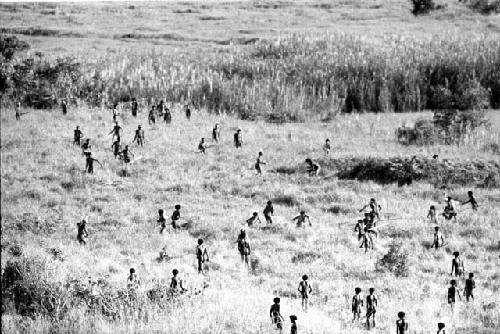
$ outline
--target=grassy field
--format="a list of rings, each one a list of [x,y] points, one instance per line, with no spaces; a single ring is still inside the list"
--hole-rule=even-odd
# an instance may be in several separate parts
[[[175,104],[172,125],[148,125],[144,109],[135,120],[126,107],[119,118],[124,130],[123,143],[129,143],[138,160],[126,169],[111,153],[112,116],[110,109],[71,106],[66,117],[58,111],[26,110],[20,122],[15,121],[12,107],[1,107],[1,254],[2,274],[12,262],[21,263],[23,280],[47,292],[51,315],[19,316],[11,303],[2,303],[2,333],[138,333],[273,333],[268,315],[273,296],[280,296],[286,333],[290,326],[288,315],[297,314],[299,333],[366,333],[363,324],[351,324],[350,302],[356,286],[363,288],[363,296],[373,286],[379,298],[376,333],[395,333],[396,313],[405,310],[412,334],[436,332],[437,322],[446,322],[447,333],[497,333],[500,329],[500,257],[499,204],[498,189],[454,187],[442,190],[422,181],[406,186],[337,179],[334,160],[439,155],[439,160],[459,161],[478,160],[499,162],[500,114],[497,110],[487,113],[492,126],[473,135],[461,146],[402,146],[394,140],[394,130],[403,123],[410,124],[420,118],[432,118],[431,112],[336,115],[330,122],[307,121],[303,123],[272,124],[261,121],[243,121],[231,116],[196,109],[190,122],[185,120],[181,105]],[[114,54],[149,52],[152,46],[168,55],[228,53],[244,49],[253,38],[274,37],[291,33],[351,33],[376,42],[397,31],[401,38],[427,39],[435,35],[444,40],[448,34],[479,39],[482,33],[492,40],[500,33],[499,16],[479,16],[457,2],[446,1],[449,7],[418,19],[412,16],[408,1],[301,1],[204,2],[53,4],[12,3],[0,4],[0,28],[7,33],[16,33],[37,49],[55,56],[72,55],[113,59]],[[447,243],[441,250],[431,250],[433,227],[424,218],[430,205],[436,205],[441,213],[446,195],[465,201],[467,190],[473,190],[480,205],[477,213],[461,205],[457,221],[440,223]],[[353,230],[361,208],[373,196],[383,208],[383,219],[403,218],[386,222],[372,252],[364,253]],[[475,302],[459,302],[453,315],[446,300],[453,252],[460,251],[467,271],[476,273]],[[261,213],[268,199],[275,202],[275,224],[271,227],[246,228],[253,251],[249,269],[241,262],[235,242],[245,220],[255,211]],[[400,242],[408,253],[409,276],[403,277],[377,270],[376,264],[388,251],[393,241]],[[189,292],[180,298],[157,303],[147,301],[146,292],[156,288],[165,292],[173,269],[177,268]],[[83,173],[85,162],[80,149],[72,144],[72,132],[77,124],[91,141],[93,154],[103,164],[93,176]],[[160,235],[156,221],[158,209],[164,209],[168,218],[175,204],[182,204],[183,230]],[[129,268],[135,268],[142,283],[136,308],[121,302]],[[309,313],[302,312],[296,290],[303,274],[308,274],[314,290]],[[205,238],[211,258],[206,275],[197,274],[195,248],[198,237]],[[222,128],[222,142],[209,149],[206,155],[195,153],[200,137],[210,138],[212,126],[218,121]],[[89,215],[89,241],[85,247],[76,242],[76,222]],[[324,167],[319,177],[307,177],[303,162],[306,157],[320,160]],[[302,209],[311,215],[313,226],[298,230],[291,219]],[[145,127],[146,145],[141,149],[131,142],[138,123]],[[244,144],[240,151],[232,147],[232,136],[237,127],[242,127]],[[262,175],[256,175],[253,166],[260,150],[267,164]],[[69,295],[92,280],[88,299]],[[327,137],[332,141],[331,157],[323,157],[322,145]],[[107,310],[87,311],[94,300],[105,301]],[[156,260],[163,246],[172,259],[163,263]],[[465,282],[460,279],[458,286],[462,291]]]

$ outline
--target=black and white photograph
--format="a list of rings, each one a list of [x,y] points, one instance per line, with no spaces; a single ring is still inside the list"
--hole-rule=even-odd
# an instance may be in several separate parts
[[[500,334],[500,0],[181,0],[159,1],[59,1],[33,2],[0,0],[0,170],[1,334],[106,333],[237,334]]]

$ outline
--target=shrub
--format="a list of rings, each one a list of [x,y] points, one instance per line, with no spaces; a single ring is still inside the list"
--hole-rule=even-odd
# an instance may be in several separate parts
[[[437,7],[436,6],[433,0],[411,0],[413,6],[412,13],[415,15],[419,15],[426,14],[435,9]]]
[[[284,205],[289,207],[300,206],[301,202],[297,199],[295,195],[287,194],[280,194],[276,196],[271,200],[271,201],[276,204]]]
[[[500,13],[500,0],[469,0],[468,2],[468,6],[475,11],[476,11],[482,14],[487,15],[493,13]]]
[[[321,257],[318,253],[312,252],[311,251],[303,252],[300,251],[294,255],[291,259],[291,262],[294,263],[309,263]]]
[[[377,270],[382,271],[387,271],[393,273],[397,277],[403,276],[404,277],[408,276],[409,272],[409,260],[408,258],[409,254],[408,250],[407,250],[402,247],[402,243],[394,241],[389,245],[389,250],[387,254],[377,261],[376,266]]]

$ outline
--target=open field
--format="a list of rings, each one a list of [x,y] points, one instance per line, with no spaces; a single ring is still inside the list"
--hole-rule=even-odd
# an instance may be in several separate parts
[[[479,161],[479,171],[498,182],[500,172],[488,169],[500,163],[500,111],[491,109],[486,113],[491,126],[467,136],[461,145],[404,146],[395,141],[395,129],[404,123],[411,124],[421,118],[432,119],[432,112],[342,114],[330,89],[342,80],[359,88],[349,94],[363,97],[364,106],[347,111],[425,110],[419,96],[428,69],[448,69],[436,75],[436,87],[441,88],[468,81],[481,84],[492,95],[499,80],[500,16],[481,16],[455,1],[440,1],[448,6],[423,17],[413,17],[408,1],[355,0],[351,1],[211,1],[49,4],[0,3],[0,32],[18,36],[32,45],[28,55],[40,50],[52,58],[69,55],[81,62],[84,82],[91,93],[80,99],[73,97],[66,117],[57,110],[22,109],[21,121],[15,121],[12,101],[4,101],[0,112],[1,172],[1,250],[2,286],[18,286],[22,299],[2,298],[2,333],[274,333],[268,317],[273,297],[280,296],[286,334],[290,328],[289,315],[297,314],[299,333],[365,333],[364,324],[352,324],[351,301],[356,286],[363,288],[363,297],[372,286],[378,295],[377,326],[371,333],[394,333],[397,312],[405,310],[411,333],[434,333],[438,322],[446,323],[446,333],[498,333],[500,329],[500,229],[500,198],[498,187],[487,187],[473,172],[468,186],[429,182],[440,174],[402,186],[389,182],[341,179],[339,173],[354,161],[416,157],[429,160],[437,153],[439,162],[449,166]],[[434,228],[425,218],[430,204],[442,212],[445,195],[464,202],[468,190],[473,190],[480,206],[477,212],[459,205],[457,222],[440,221],[446,244],[441,250],[430,249]],[[474,302],[459,301],[453,315],[446,300],[453,251],[461,251],[466,273],[475,272],[476,286]],[[373,251],[364,253],[353,230],[361,208],[372,196],[378,199],[384,221]],[[241,262],[235,242],[245,220],[256,210],[260,215],[268,199],[276,203],[273,226],[246,228],[252,250],[250,269]],[[124,141],[140,159],[126,168],[112,156],[110,131],[113,125],[110,104],[118,101]],[[250,116],[267,108],[273,91],[282,109],[303,123],[270,123],[230,113],[242,101],[253,108]],[[408,276],[398,276],[375,265],[389,250],[392,242],[399,242],[408,254]],[[71,140],[76,124],[91,141],[93,154],[102,164],[93,175],[84,173],[85,158]],[[173,124],[147,125],[147,104],[162,98],[172,102]],[[175,204],[182,204],[183,229],[159,234],[158,209],[164,209],[168,218]],[[153,298],[152,292],[166,295],[172,270],[177,268],[189,292],[177,298]],[[308,275],[314,291],[309,312],[302,312],[297,287],[303,273]],[[375,70],[392,80],[402,78],[401,89],[387,90],[395,99],[381,100],[379,81],[369,77]],[[197,274],[195,248],[199,237],[205,239],[210,255],[206,276]],[[195,150],[201,137],[210,138],[214,123],[221,123],[222,141],[202,155]],[[135,268],[142,283],[137,299],[128,299],[127,276],[130,267]],[[87,246],[78,245],[76,222],[89,215]],[[319,177],[308,177],[303,162],[308,157],[319,161],[323,167]],[[312,227],[297,229],[291,219],[304,209],[312,218]],[[141,148],[130,142],[139,123],[145,130],[146,145]],[[135,95],[142,103],[137,120],[130,115],[128,99]],[[239,126],[243,132],[243,148],[237,151],[232,144],[233,134]],[[259,151],[264,152],[264,175],[257,175],[253,167]],[[195,107],[191,121],[185,120],[182,103],[190,100]],[[342,78],[338,64],[341,55],[349,65],[348,79]],[[327,137],[332,141],[332,154],[326,158],[321,147]],[[158,255],[164,246],[171,260],[158,262]],[[234,102],[229,111],[221,108],[225,98]],[[23,305],[21,301],[42,300],[44,305]],[[297,80],[318,80],[318,87]],[[321,106],[313,105],[318,96],[324,99]],[[305,106],[322,113],[305,113]],[[459,279],[458,288],[463,291],[464,279]]]

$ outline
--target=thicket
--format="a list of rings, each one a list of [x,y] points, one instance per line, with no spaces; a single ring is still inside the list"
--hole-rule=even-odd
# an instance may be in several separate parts
[[[487,161],[479,159],[472,161],[466,161],[442,159],[435,159],[424,157],[393,157],[391,158],[363,158],[333,159],[324,162],[325,167],[338,170],[337,176],[341,179],[354,179],[362,181],[372,181],[383,184],[396,183],[401,186],[410,184],[417,181],[426,181],[434,185],[438,188],[446,188],[454,185],[471,186],[482,188],[500,188],[500,163],[497,161]]]
[[[235,48],[226,53],[208,53],[200,55],[170,54],[156,49],[134,52],[123,50],[95,59],[79,59],[80,64],[66,60],[75,67],[61,66],[55,61],[40,68],[64,73],[54,81],[40,85],[56,92],[56,97],[67,95],[78,97],[93,106],[130,101],[133,96],[147,103],[161,99],[173,102],[190,102],[197,108],[206,108],[210,111],[231,113],[247,119],[262,118],[275,122],[300,121],[310,118],[329,120],[339,112],[388,111],[400,112],[457,108],[464,110],[482,100],[483,107],[500,107],[500,41],[483,36],[437,36],[427,39],[409,38],[395,35],[374,39],[345,34],[324,35],[292,35],[276,40],[260,40],[252,45]]]
[[[36,108],[52,108],[59,104],[61,100],[74,100],[79,96],[80,80],[81,76],[80,65],[74,58],[67,57],[54,59],[46,57],[41,52],[36,52],[31,55],[15,56],[19,51],[23,51],[29,48],[28,44],[15,38],[17,37],[0,35],[1,66],[0,69],[0,93],[12,101]]]
[[[468,6],[475,11],[486,15],[494,13],[500,13],[500,0],[468,0]]]

